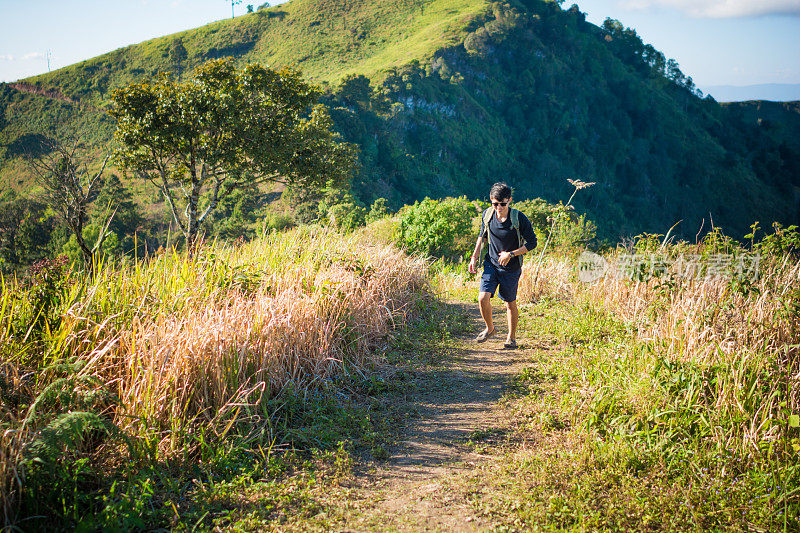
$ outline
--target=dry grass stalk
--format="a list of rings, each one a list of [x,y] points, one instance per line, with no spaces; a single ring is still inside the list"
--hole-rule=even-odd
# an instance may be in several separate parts
[[[523,264],[523,270],[518,289],[518,301],[523,304],[537,301],[546,295],[550,295],[563,298],[571,298],[575,293],[574,272],[574,266],[567,260],[553,256],[549,256],[534,264]]]
[[[74,361],[81,375],[97,377],[116,400],[111,409],[103,411],[130,436],[158,443],[159,458],[186,456],[186,436],[199,429],[212,438],[223,438],[235,427],[240,431],[261,430],[269,414],[264,402],[289,386],[301,391],[347,367],[357,372],[379,361],[378,351],[373,349],[393,328],[400,326],[413,314],[416,301],[429,292],[424,261],[408,257],[394,247],[365,244],[363,238],[342,236],[323,231],[299,230],[236,247],[206,247],[193,258],[167,251],[147,263],[99,271],[92,286],[72,288],[68,300],[75,299],[60,319],[59,331],[49,332],[49,345],[41,345],[43,361]],[[16,447],[7,433],[0,458],[0,486],[6,495],[11,490],[22,444]],[[56,370],[38,373],[33,398],[58,375]],[[13,427],[19,413],[2,415],[7,427]]]

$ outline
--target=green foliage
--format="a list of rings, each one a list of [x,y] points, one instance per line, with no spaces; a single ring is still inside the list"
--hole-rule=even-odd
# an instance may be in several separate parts
[[[98,252],[102,256],[113,256],[121,254],[123,250],[116,232],[109,231],[103,235],[105,236]],[[61,251],[68,259],[70,263],[79,264],[83,261],[83,252],[78,243],[75,235],[71,234],[69,239],[63,246]],[[103,228],[98,222],[93,222],[83,228],[82,234],[85,241],[93,243],[97,241]]]
[[[257,187],[252,185],[235,189],[221,198],[213,212],[211,220],[207,222],[208,232],[216,236],[231,240],[243,238],[251,239],[255,234],[256,221],[262,197]]]
[[[778,222],[773,223],[773,233],[764,235],[758,242],[755,241],[759,228],[758,221],[751,226],[751,234],[745,235],[745,239],[750,239],[753,250],[768,256],[776,256],[780,257],[786,254],[792,254],[796,256],[800,253],[800,232],[797,226],[793,225],[785,228]]]
[[[329,182],[321,193],[322,197],[317,206],[318,214],[317,220],[343,231],[351,231],[366,224],[367,211],[362,202],[353,196],[350,190],[336,186]]]
[[[115,154],[122,167],[158,184],[170,204],[175,221],[190,242],[194,241],[200,225],[223,198],[237,189],[249,187],[268,181],[283,182],[299,188],[317,188],[329,183],[340,186],[349,182],[354,164],[355,146],[338,141],[331,129],[325,106],[314,104],[319,94],[316,88],[303,81],[298,71],[287,68],[277,71],[257,65],[250,65],[239,71],[230,60],[217,60],[200,67],[190,82],[178,83],[165,76],[154,81],[137,84],[113,91],[111,115],[118,121],[117,138],[122,146]],[[208,204],[204,212],[199,212],[201,195],[205,193],[209,195]],[[186,205],[186,210],[175,208],[176,200]]]
[[[0,273],[8,274],[44,258],[48,253],[47,246],[57,225],[55,218],[52,213],[47,210],[45,205],[40,202],[20,196],[12,190],[6,190],[0,196]]]
[[[599,228],[601,238],[612,240],[643,231],[663,231],[683,219],[675,231],[685,237],[693,236],[709,214],[735,238],[745,234],[746,224],[761,216],[791,224],[795,217],[789,194],[791,184],[800,185],[800,171],[794,163],[796,119],[788,105],[784,111],[764,107],[774,121],[787,124],[784,129],[749,126],[760,114],[738,109],[736,118],[714,102],[700,99],[677,67],[628,29],[614,26],[605,32],[586,22],[578,9],[560,10],[555,3],[531,0],[510,5],[493,4],[491,16],[473,19],[463,48],[448,49],[389,71],[385,79],[373,87],[369,103],[363,102],[366,86],[351,79],[333,93],[330,102],[336,127],[347,139],[362,145],[361,171],[353,188],[366,203],[385,196],[394,206],[427,197],[484,191],[500,176],[515,187],[516,197],[541,197],[550,203],[569,194],[562,179],[571,175],[587,176],[599,185],[576,198],[575,207],[598,226],[588,226],[565,240],[582,241]],[[772,183],[744,202],[728,203],[725,191],[732,187],[747,189],[753,182]],[[729,133],[720,134],[723,123]]]
[[[387,200],[384,198],[377,198],[373,203],[371,207],[369,212],[366,217],[366,223],[371,223],[384,218],[391,216],[391,212],[387,205]]]
[[[373,0],[356,3],[298,0],[273,7],[261,5],[255,13],[124,48],[85,62],[13,84],[0,84],[0,167],[8,180],[28,180],[15,161],[24,152],[39,150],[51,123],[84,132],[89,143],[109,142],[115,125],[105,111],[110,92],[168,71],[180,76],[211,59],[229,58],[237,64],[300,65],[307,76],[331,89],[324,97],[336,131],[361,148],[353,195],[367,207],[380,196],[394,209],[422,198],[464,194],[475,196],[500,177],[515,186],[518,197],[541,197],[552,203],[566,195],[563,177],[581,175],[597,181],[599,186],[576,200],[576,209],[598,224],[600,237],[615,241],[621,236],[663,232],[679,219],[678,234],[690,238],[709,217],[739,239],[753,219],[777,221],[785,227],[797,223],[793,188],[800,186],[800,129],[796,103],[742,103],[721,105],[701,97],[678,66],[620,22],[610,19],[600,28],[588,23],[577,6],[561,10],[560,3],[535,0],[487,3],[482,0],[441,0],[386,3]],[[165,242],[166,224],[159,220],[138,235],[152,251]],[[301,223],[318,220],[318,198],[296,204],[295,218]],[[250,235],[252,223],[241,219],[219,233],[237,237]],[[135,198],[140,205],[163,200],[136,186]],[[726,201],[729,189],[759,192],[743,195],[743,202]],[[113,228],[126,252],[132,248],[131,234]]]
[[[450,198],[440,201],[427,198],[403,209],[400,213],[400,243],[407,251],[442,257],[455,257],[464,253],[470,246],[470,240],[474,238],[472,225],[477,213],[473,204],[464,197]]]
[[[30,341],[38,341],[45,337],[61,323],[66,297],[66,292],[70,282],[70,272],[68,258],[61,256],[54,259],[43,259],[33,264],[27,269],[15,291],[4,287],[2,294],[6,302],[10,298],[19,302],[7,326],[10,340],[0,351],[4,360],[18,359],[25,361],[29,356],[26,349]],[[32,360],[31,365],[35,366],[40,363]]]
[[[365,225],[366,211],[364,207],[353,202],[334,204],[327,209],[327,220],[333,226],[344,231],[351,231],[357,228]]]
[[[262,232],[265,234],[273,231],[280,231],[295,227],[295,221],[290,215],[278,213],[269,213],[264,216],[262,223]]]
[[[514,202],[513,207],[519,210],[529,218],[536,234],[539,245],[544,245],[549,235],[554,251],[561,252],[582,248],[596,237],[597,227],[586,215],[577,213],[572,205],[566,206],[562,203],[552,204],[540,198],[530,200],[524,200],[520,202]]]

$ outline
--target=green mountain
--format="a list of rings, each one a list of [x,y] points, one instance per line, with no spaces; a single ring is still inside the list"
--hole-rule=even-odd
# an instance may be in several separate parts
[[[515,187],[517,199],[539,196],[555,202],[572,192],[567,177],[598,183],[577,197],[577,206],[597,221],[602,235],[612,238],[644,231],[663,233],[679,219],[678,232],[690,237],[713,223],[740,237],[753,221],[795,223],[800,219],[800,148],[795,133],[800,126],[797,105],[757,103],[723,105],[702,96],[677,65],[615,20],[600,28],[587,22],[576,5],[565,11],[558,3],[530,0],[491,3],[480,0],[295,0],[248,15],[138,44],[21,83],[0,85],[0,174],[11,187],[26,182],[18,157],[23,151],[36,148],[38,135],[48,135],[53,122],[62,130],[78,129],[91,141],[109,140],[114,126],[103,110],[108,89],[166,71],[180,77],[210,58],[231,57],[241,64],[257,61],[274,66],[297,63],[308,77],[329,88],[326,98],[342,136],[361,145],[361,169],[352,190],[364,203],[385,196],[395,206],[428,196],[462,195],[483,198],[492,182],[504,179]]]

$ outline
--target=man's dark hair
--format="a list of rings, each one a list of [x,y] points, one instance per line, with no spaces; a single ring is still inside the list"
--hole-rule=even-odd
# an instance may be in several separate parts
[[[512,198],[513,189],[504,182],[498,182],[493,185],[490,191],[489,199],[496,199],[500,200],[510,198]]]

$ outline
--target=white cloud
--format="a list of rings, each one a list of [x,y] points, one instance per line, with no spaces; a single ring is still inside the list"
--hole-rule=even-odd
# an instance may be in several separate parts
[[[44,53],[38,52],[30,52],[32,53],[25,54],[22,58],[23,60],[38,59],[44,59],[45,57]]]
[[[624,6],[633,9],[645,9],[657,6],[671,7],[684,12],[691,16],[701,18],[722,18],[745,17],[772,15],[781,15],[800,16],[800,0],[621,0]]]
[[[13,55],[9,54],[5,55],[0,55],[0,61],[14,61],[15,59],[15,57]]]

